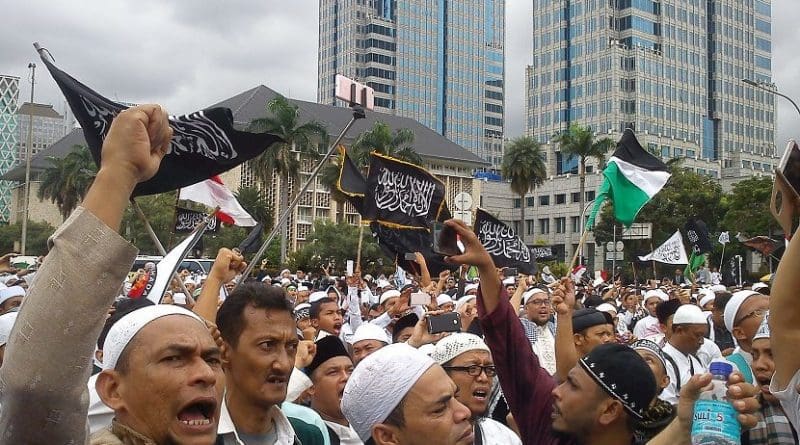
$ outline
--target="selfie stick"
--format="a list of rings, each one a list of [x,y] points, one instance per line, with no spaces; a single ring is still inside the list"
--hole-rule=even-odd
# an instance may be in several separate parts
[[[353,111],[353,116],[336,139],[330,146],[327,152],[312,172],[309,177],[297,193],[292,201],[283,212],[268,236],[248,265],[242,275],[242,280],[237,284],[237,288],[243,284],[247,276],[251,273],[254,266],[261,259],[270,243],[275,237],[284,224],[288,219],[293,210],[316,177],[325,163],[332,155],[347,132],[358,119],[365,118],[365,112],[362,107],[357,105],[352,107]]]

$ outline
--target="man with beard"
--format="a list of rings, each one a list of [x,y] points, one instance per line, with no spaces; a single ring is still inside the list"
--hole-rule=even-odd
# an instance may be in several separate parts
[[[455,333],[437,342],[430,356],[446,371],[448,375],[458,388],[456,399],[470,410],[474,433],[476,442],[485,445],[510,445],[521,444],[519,437],[510,429],[497,421],[486,417],[496,369],[492,360],[489,349],[480,337],[467,333]]]
[[[760,389],[759,399],[761,407],[757,413],[758,421],[756,427],[742,433],[742,445],[798,444],[798,436],[788,419],[780,403],[770,391],[769,386],[775,370],[775,364],[773,359],[768,321],[769,314],[767,314],[762,322],[751,343],[752,359],[752,367],[755,381]]]
[[[341,411],[341,401],[345,386],[353,370],[354,365],[339,337],[328,336],[317,341],[317,351],[311,363],[305,370],[311,380],[313,385],[308,391],[311,397],[311,406],[323,419],[327,425],[332,444],[355,445],[362,445],[361,440]]]

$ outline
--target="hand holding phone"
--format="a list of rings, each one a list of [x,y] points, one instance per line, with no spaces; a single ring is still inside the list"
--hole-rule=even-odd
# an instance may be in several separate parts
[[[454,312],[448,312],[443,314],[429,316],[426,318],[428,325],[428,332],[431,334],[435,334],[445,332],[460,332],[462,328],[461,321],[458,313]]]
[[[446,256],[451,256],[460,255],[462,252],[458,245],[458,234],[454,229],[440,222],[436,221],[433,227],[433,241],[432,250],[436,253]]]

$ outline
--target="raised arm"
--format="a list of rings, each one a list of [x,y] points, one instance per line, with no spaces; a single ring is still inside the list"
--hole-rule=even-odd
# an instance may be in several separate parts
[[[136,249],[117,234],[125,207],[136,184],[154,176],[167,150],[171,135],[166,113],[157,105],[143,105],[124,111],[115,118],[103,146],[99,171],[82,204],[56,231],[50,239],[51,248],[30,290],[8,343],[0,376],[3,385],[0,397],[0,429],[3,433],[0,444],[41,443],[86,443],[87,387],[94,348],[108,310],[137,253]]]
[[[217,312],[219,304],[219,295],[220,290],[224,284],[231,281],[238,274],[244,271],[247,265],[241,255],[227,248],[221,248],[204,283],[197,303],[193,309],[195,313],[209,322],[213,323],[216,319]]]
[[[800,370],[800,356],[795,349],[800,342],[800,301],[797,291],[800,287],[800,232],[799,228],[788,246],[778,266],[770,295],[770,310],[769,321],[771,333],[771,346],[775,364],[775,373],[773,377],[773,384],[778,388],[783,389],[788,385],[794,374]]]
[[[579,357],[574,342],[572,316],[575,304],[575,293],[574,284],[570,278],[562,278],[555,288],[552,301],[557,315],[555,355],[556,355],[556,377],[558,381],[564,382],[568,373],[578,362]]]
[[[519,312],[521,306],[522,296],[527,289],[528,283],[528,276],[523,274],[519,274],[517,278],[517,285],[515,291],[510,300],[509,303],[516,313],[520,313]]]

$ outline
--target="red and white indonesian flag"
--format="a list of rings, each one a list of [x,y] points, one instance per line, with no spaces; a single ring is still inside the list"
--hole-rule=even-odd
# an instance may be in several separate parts
[[[225,223],[240,226],[254,226],[258,223],[242,207],[236,199],[234,195],[222,182],[223,181],[217,176],[181,189],[179,195],[179,199],[188,200],[205,205],[212,208],[220,207],[217,213],[219,220]]]

